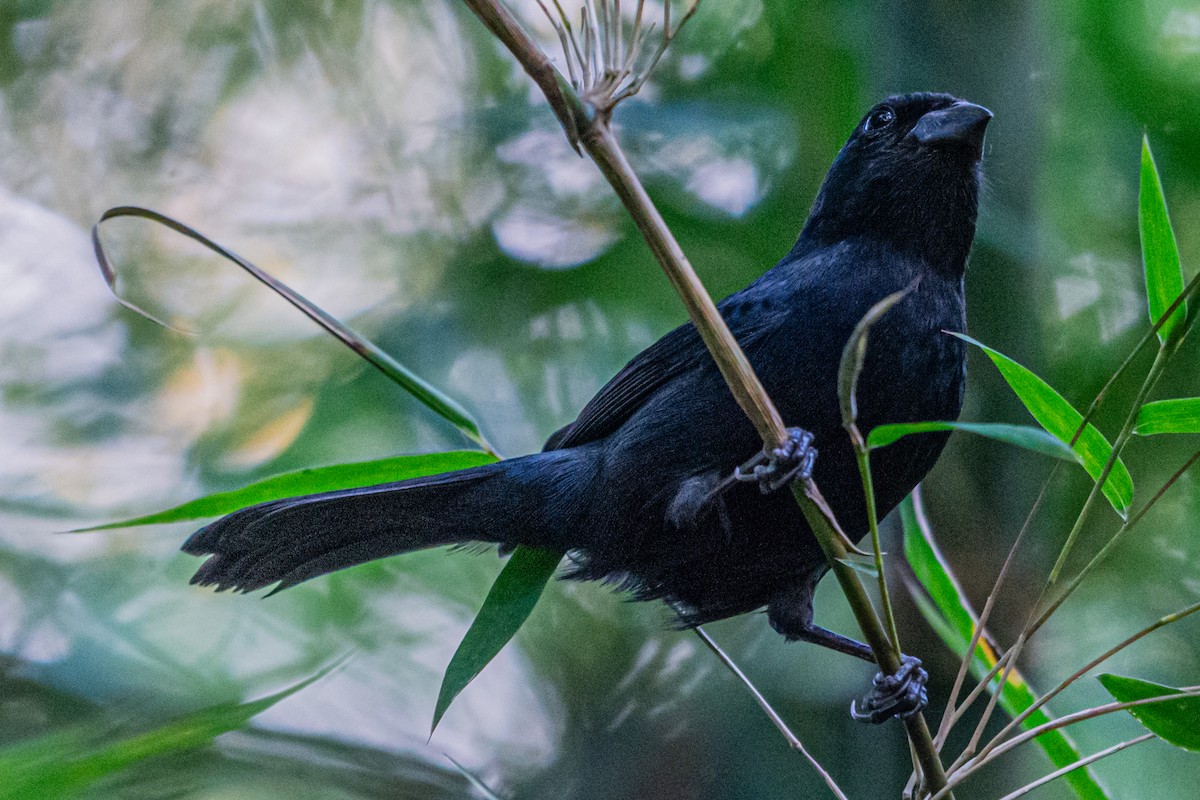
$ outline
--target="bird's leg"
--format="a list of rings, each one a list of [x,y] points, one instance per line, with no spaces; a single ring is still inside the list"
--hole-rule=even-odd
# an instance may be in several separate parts
[[[920,659],[901,654],[901,667],[890,676],[879,672],[874,677],[872,690],[862,698],[851,703],[851,715],[854,720],[879,724],[893,717],[906,719],[922,711],[928,703],[927,689],[928,673],[923,669]],[[867,645],[823,628],[814,624],[812,600],[816,584],[824,570],[805,580],[795,589],[773,600],[768,608],[769,621],[774,629],[789,640],[810,642],[876,664],[872,649]]]
[[[786,485],[796,478],[806,479],[811,476],[818,450],[812,446],[813,435],[801,428],[788,428],[788,438],[778,447],[766,448],[749,461],[735,469],[733,477],[736,481],[757,482],[763,494],[768,494]]]

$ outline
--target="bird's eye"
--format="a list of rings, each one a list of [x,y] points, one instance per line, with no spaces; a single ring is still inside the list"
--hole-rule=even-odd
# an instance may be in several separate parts
[[[876,110],[870,114],[864,127],[864,131],[873,131],[884,128],[892,124],[895,119],[895,113],[891,108],[886,106]]]

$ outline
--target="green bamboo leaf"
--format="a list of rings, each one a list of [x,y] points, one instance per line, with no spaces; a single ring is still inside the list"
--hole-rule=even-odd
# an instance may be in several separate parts
[[[926,422],[888,424],[876,426],[868,435],[867,445],[872,449],[887,446],[907,435],[939,431],[960,430],[1007,443],[1045,455],[1078,463],[1079,458],[1066,444],[1040,428],[1012,424],[930,421]]]
[[[1152,323],[1157,323],[1183,291],[1183,278],[1176,240],[1171,226],[1164,194],[1147,137],[1143,136],[1141,159],[1138,217],[1150,319]],[[1182,302],[1158,330],[1158,337],[1163,344],[1171,340],[1175,331],[1180,331],[1187,314],[1187,304]]]
[[[1053,388],[1030,370],[999,352],[964,334],[951,332],[955,336],[982,349],[989,357],[1026,408],[1042,427],[1068,445],[1083,420],[1083,416]],[[1084,468],[1094,480],[1098,479],[1112,452],[1112,444],[1089,422],[1073,446]],[[1133,497],[1133,481],[1122,460],[1117,459],[1103,487],[1103,493],[1120,516],[1126,519]]]
[[[856,325],[844,347],[839,367],[838,387],[843,424],[849,431],[857,418],[856,393],[857,383],[865,358],[870,328],[915,287],[915,282],[904,289],[888,295],[873,305]]]
[[[457,402],[423,379],[361,335],[351,329],[289,286],[234,252],[205,236],[186,224],[152,210],[134,206],[122,206],[106,209],[92,229],[92,242],[97,263],[110,290],[117,301],[130,310],[160,325],[172,327],[119,295],[116,288],[117,274],[106,254],[99,236],[99,225],[110,219],[128,217],[144,219],[157,223],[197,242],[206,248],[235,264],[283,298],[426,406],[452,424],[487,451],[494,452],[475,421]]]
[[[1136,706],[1128,709],[1129,713],[1151,732],[1168,743],[1187,750],[1200,753],[1200,695],[1190,694],[1178,699]],[[1182,690],[1138,679],[1110,674],[1101,674],[1098,678],[1106,690],[1120,703],[1179,694]]]
[[[450,704],[514,636],[533,610],[562,557],[563,553],[539,548],[518,547],[514,551],[486,597],[480,610],[446,668],[434,711],[430,732],[431,736]]]
[[[496,462],[496,457],[480,451],[450,451],[441,453],[408,456],[306,469],[274,476],[231,491],[212,494],[163,511],[135,518],[77,530],[72,532],[82,532],[184,521],[219,516],[266,501],[308,494],[374,485],[447,472]]]
[[[189,714],[179,719],[148,731],[126,736],[114,736],[111,730],[94,725],[80,726],[0,750],[0,800],[31,798],[42,800],[67,800],[96,782],[149,758],[197,749],[206,746],[219,735],[246,727],[252,718],[328,674],[335,665],[289,688],[252,702],[219,704]]]
[[[1170,433],[1200,433],[1200,398],[1185,398],[1158,401],[1147,403],[1140,408],[1134,430],[1134,434],[1147,435]]]
[[[914,497],[910,495],[900,506],[904,535],[905,555],[920,586],[911,588],[916,605],[931,627],[951,650],[961,658],[965,656],[978,621],[962,589],[918,512]],[[1037,697],[1020,670],[1012,669],[997,702],[1005,712],[1015,717],[1033,704]],[[1055,729],[1037,737],[1036,741],[1056,768],[1068,766],[1083,757],[1068,733]],[[1110,800],[1108,794],[1088,768],[1081,768],[1065,776],[1077,796],[1083,800]],[[985,632],[980,638],[970,664],[971,673],[981,680],[997,662],[998,647]],[[1022,728],[1029,729],[1054,719],[1044,705],[1022,722]],[[994,693],[999,678],[994,677],[987,688]]]

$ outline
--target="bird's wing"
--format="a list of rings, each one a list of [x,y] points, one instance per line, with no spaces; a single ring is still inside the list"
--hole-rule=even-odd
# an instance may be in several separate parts
[[[683,373],[700,368],[717,368],[694,326],[688,323],[673,330],[636,356],[593,397],[575,421],[556,432],[547,440],[544,450],[552,450],[575,446],[600,439],[616,430],[654,394]],[[753,285],[721,301],[717,306],[742,348],[749,348],[765,330],[763,317],[757,313],[761,292]]]
[[[554,450],[579,445],[602,438],[618,428],[660,388],[681,374],[710,358],[695,328],[689,323],[674,329],[636,356],[589,401],[575,421],[555,432],[546,442],[544,450]]]

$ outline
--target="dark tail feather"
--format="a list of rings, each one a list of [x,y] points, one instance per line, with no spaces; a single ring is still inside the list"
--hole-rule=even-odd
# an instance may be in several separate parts
[[[443,545],[474,541],[566,547],[553,539],[563,527],[555,523],[555,509],[571,507],[563,496],[546,496],[545,488],[558,495],[575,482],[568,480],[573,466],[564,451],[534,455],[460,471],[388,484],[271,501],[237,511],[197,531],[181,547],[191,555],[211,555],[190,581],[194,584],[249,592],[278,582],[275,592],[329,572],[383,557]]]

